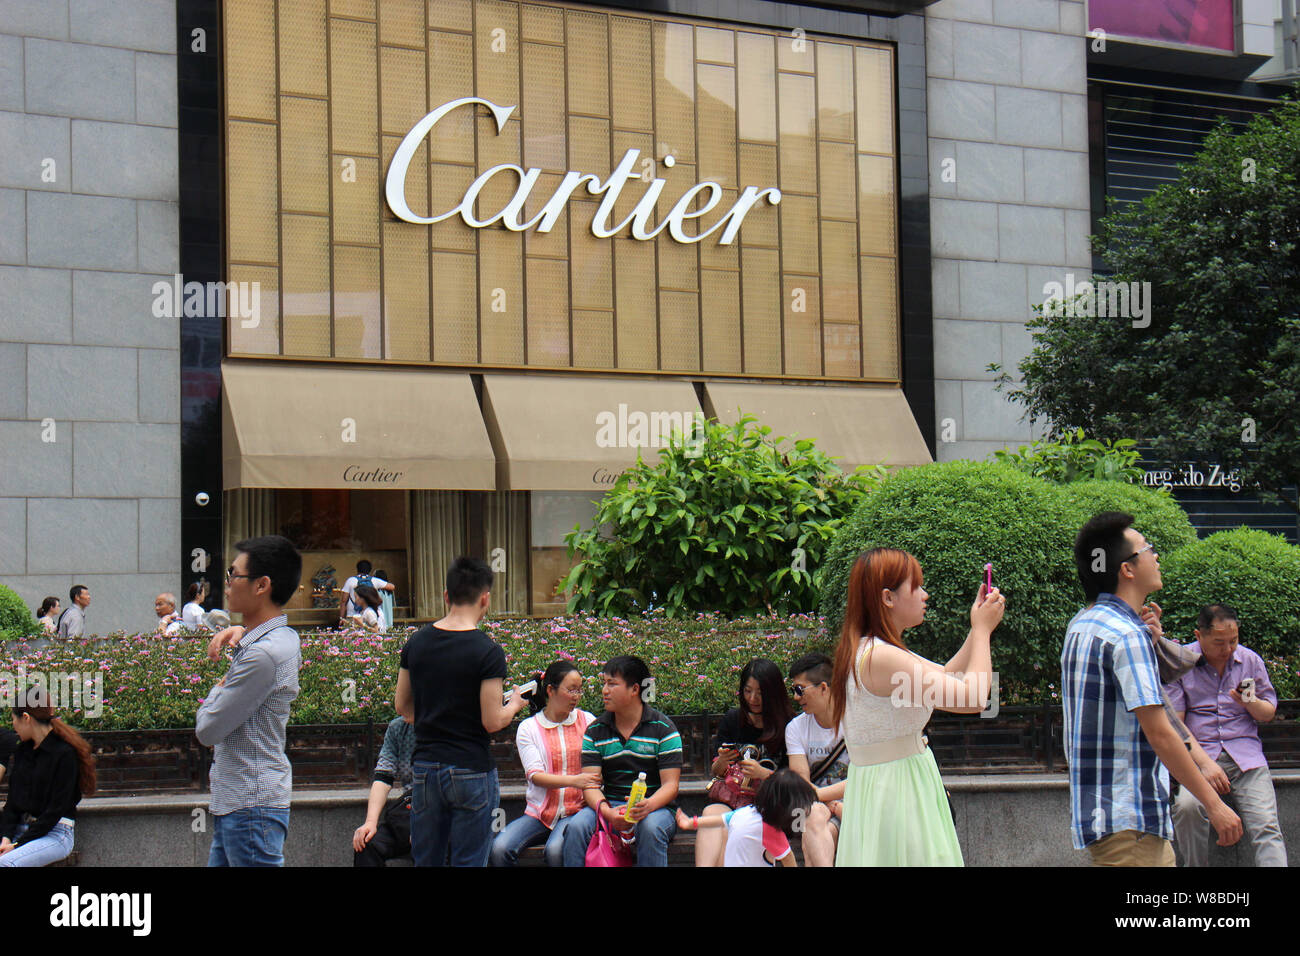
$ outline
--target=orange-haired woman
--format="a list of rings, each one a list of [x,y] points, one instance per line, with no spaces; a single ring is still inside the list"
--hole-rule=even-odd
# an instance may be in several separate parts
[[[983,583],[971,610],[971,630],[963,646],[947,664],[934,663],[907,650],[901,633],[923,622],[927,599],[920,564],[911,554],[897,549],[877,548],[858,556],[850,575],[843,628],[834,663],[832,727],[842,720],[850,762],[836,866],[961,866],[963,860],[939,771],[921,733],[935,708],[958,713],[978,713],[986,707],[992,677],[990,636],[1002,619],[1006,602],[996,587],[986,594]]]
[[[96,786],[94,761],[89,744],[74,729],[55,716],[44,688],[30,688],[20,693],[12,712],[13,727],[21,741],[14,754],[9,781],[8,799],[0,816],[0,867],[40,867],[66,858],[73,850],[76,808],[83,795],[93,794]]]

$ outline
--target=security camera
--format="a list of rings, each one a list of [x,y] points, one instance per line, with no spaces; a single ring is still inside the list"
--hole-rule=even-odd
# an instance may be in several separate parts
[[[198,492],[195,497],[196,502],[200,507],[205,506],[210,502],[210,496],[205,492]]]

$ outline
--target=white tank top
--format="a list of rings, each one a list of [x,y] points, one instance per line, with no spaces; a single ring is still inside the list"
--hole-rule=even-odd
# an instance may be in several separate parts
[[[916,705],[896,706],[894,698],[874,695],[864,686],[858,686],[853,674],[847,676],[846,707],[844,718],[845,740],[849,747],[863,747],[893,739],[920,733],[929,721],[933,710],[932,706]],[[855,657],[854,669],[857,674],[867,649],[874,644],[886,644],[881,638],[864,638]]]

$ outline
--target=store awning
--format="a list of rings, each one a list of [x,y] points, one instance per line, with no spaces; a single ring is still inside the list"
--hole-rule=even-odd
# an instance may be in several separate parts
[[[483,412],[498,458],[497,487],[502,490],[603,491],[611,487],[621,472],[635,464],[638,452],[648,462],[658,461],[659,449],[666,446],[673,428],[690,433],[700,409],[693,386],[685,381],[560,376],[484,375]]]
[[[729,384],[712,382],[704,387],[718,421],[731,425],[744,413],[755,416],[759,423],[773,428],[772,436],[814,439],[817,448],[838,459],[836,464],[847,473],[859,465],[883,463],[890,468],[928,463],[933,461],[901,388]]]
[[[457,489],[488,490],[495,489],[495,459],[469,375],[378,367],[370,370],[227,362],[222,364],[223,470],[225,488]]]

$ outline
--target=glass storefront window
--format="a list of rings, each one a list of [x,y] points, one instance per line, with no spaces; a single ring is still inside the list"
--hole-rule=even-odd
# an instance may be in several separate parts
[[[596,497],[592,492],[533,492],[531,496],[531,536],[530,559],[532,571],[532,614],[563,613],[566,605],[565,594],[555,591],[558,582],[574,564],[568,559],[564,536],[577,525],[585,529],[591,525],[597,510]]]

